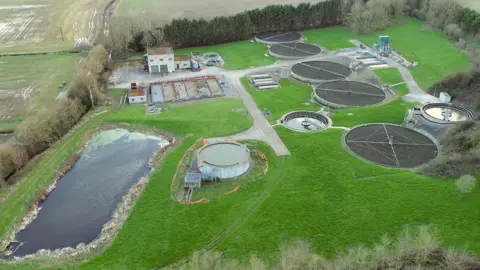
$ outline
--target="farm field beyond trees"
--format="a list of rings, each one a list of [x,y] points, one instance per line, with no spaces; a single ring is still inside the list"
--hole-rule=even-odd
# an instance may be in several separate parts
[[[62,91],[59,86],[63,81],[70,82],[74,71],[80,58],[80,54],[64,54],[62,55],[52,55],[16,56],[0,57],[0,119],[7,116],[15,117],[22,116],[30,111],[48,106],[54,103],[58,94]]]
[[[308,2],[315,3],[320,1],[284,0],[246,0],[238,1],[230,0],[226,1],[218,0],[203,0],[199,1],[183,0],[166,0],[162,1],[140,0],[120,0],[115,12],[115,16],[142,16],[150,14],[156,17],[156,19],[162,19],[167,22],[175,18],[201,18],[210,19],[216,16],[221,16],[234,15],[240,12],[257,8],[262,8],[268,5],[275,4],[291,4],[295,5],[304,2]]]
[[[108,0],[90,1],[92,0],[73,0],[69,1],[57,0],[46,0],[42,1],[32,0],[22,0],[20,4],[18,0],[2,0],[0,3],[0,53],[11,52],[28,52],[49,51],[69,49],[73,48],[75,43],[93,40],[97,30],[101,24],[101,17]],[[62,42],[61,27],[65,41]]]

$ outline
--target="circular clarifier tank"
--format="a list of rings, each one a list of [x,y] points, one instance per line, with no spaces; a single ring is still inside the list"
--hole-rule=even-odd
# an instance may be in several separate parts
[[[304,61],[306,62],[301,62],[294,65],[291,70],[291,75],[298,80],[309,83],[321,83],[326,81],[339,80],[343,79],[351,75],[352,71],[349,67],[335,62],[327,61]]]
[[[345,134],[344,141],[347,148],[358,157],[385,167],[407,168],[413,168],[426,163],[434,159],[438,154],[438,149],[436,144],[427,134],[423,134],[411,129],[396,125],[390,124],[368,124],[353,128]]]
[[[309,111],[295,111],[287,114],[282,117],[282,122],[284,126],[288,128],[296,131],[307,132],[313,132],[323,130],[331,126],[331,121],[329,117],[323,114],[315,112]]]
[[[425,105],[422,109],[422,113],[423,117],[432,122],[443,124],[449,124],[471,120],[475,118],[475,113],[468,108],[461,106],[452,104],[442,103],[433,103]]]
[[[207,145],[198,150],[198,168],[202,174],[202,178],[219,179],[224,179],[235,178],[240,176],[247,172],[251,165],[250,152],[248,148],[242,144],[230,142],[220,142]]]
[[[274,44],[283,43],[294,42],[299,41],[302,37],[301,33],[295,32],[288,32],[272,31],[270,32],[265,32],[259,33],[255,35],[255,40],[258,42],[266,44]]]
[[[327,106],[336,108],[347,107],[356,107],[372,105],[380,103],[386,99],[386,95],[384,91],[378,87],[364,82],[340,80],[338,81],[332,81],[324,83],[318,86],[317,87],[314,92],[314,99],[318,102]]]
[[[321,48],[312,44],[303,43],[297,42],[290,43],[281,43],[273,45],[269,48],[269,54],[274,57],[281,59],[298,59],[313,56],[321,52]]]

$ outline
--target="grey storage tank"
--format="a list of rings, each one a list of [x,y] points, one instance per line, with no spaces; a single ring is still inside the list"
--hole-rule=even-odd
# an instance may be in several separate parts
[[[249,169],[251,165],[250,152],[246,146],[235,142],[217,142],[219,143],[208,144],[197,151],[198,168],[202,175],[202,179],[206,180],[225,179],[229,179],[238,177],[246,173]]]

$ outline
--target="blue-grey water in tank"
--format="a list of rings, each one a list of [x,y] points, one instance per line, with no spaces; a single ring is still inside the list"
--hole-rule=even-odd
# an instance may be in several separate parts
[[[99,236],[103,225],[110,219],[118,204],[129,189],[150,172],[148,161],[156,151],[168,144],[166,140],[156,137],[120,129],[116,129],[101,132],[89,143],[82,152],[79,160],[66,175],[59,180],[55,188],[41,205],[37,218],[22,231],[16,235],[16,240],[23,243],[13,255],[22,256],[34,253],[42,249],[53,250],[66,247],[75,247],[81,243],[87,244]]]

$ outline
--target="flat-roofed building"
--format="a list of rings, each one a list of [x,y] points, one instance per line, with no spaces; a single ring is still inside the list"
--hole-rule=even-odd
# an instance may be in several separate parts
[[[149,73],[169,73],[174,71],[175,69],[174,53],[172,47],[156,47],[152,48],[147,48],[147,55],[148,69]]]

